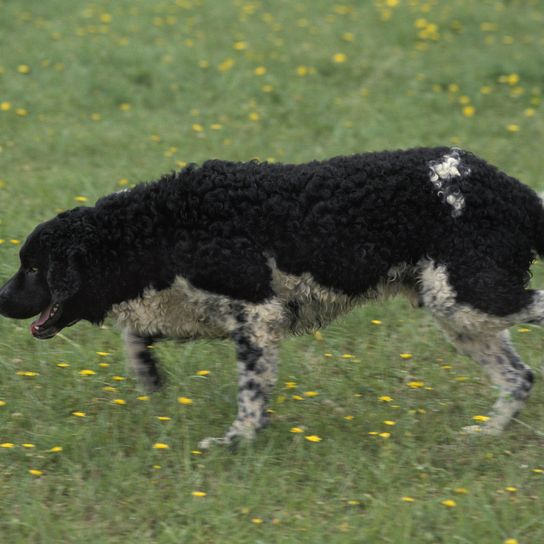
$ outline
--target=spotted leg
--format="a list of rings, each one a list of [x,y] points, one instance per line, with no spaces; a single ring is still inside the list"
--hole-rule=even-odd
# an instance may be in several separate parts
[[[449,337],[460,353],[469,356],[481,365],[489,377],[492,384],[498,388],[499,396],[492,408],[489,418],[483,425],[472,425],[462,429],[467,432],[480,432],[488,434],[499,434],[511,420],[523,407],[532,387],[534,379],[533,373],[529,367],[523,363],[510,342],[509,332],[505,330],[497,334],[487,336],[471,336],[464,334],[448,333]]]
[[[124,330],[123,337],[128,361],[128,365],[130,369],[135,375],[141,388],[147,392],[154,392],[161,388],[162,381],[157,366],[157,361],[149,349],[153,344],[153,338],[139,336],[128,328]]]
[[[279,305],[273,304],[261,305],[246,305],[235,308],[234,315],[235,324],[231,336],[236,346],[238,378],[238,410],[236,418],[224,436],[219,438],[208,437],[199,443],[199,447],[204,449],[208,448],[213,444],[230,444],[239,439],[253,440],[257,430],[267,424],[267,403],[277,379],[277,354],[280,337],[281,309]]]
[[[446,267],[429,262],[421,271],[421,291],[424,304],[435,318],[459,352],[470,357],[482,366],[499,392],[498,398],[493,407],[490,415],[483,425],[466,427],[464,431],[491,434],[499,434],[511,420],[522,408],[532,388],[534,376],[530,368],[523,363],[511,344],[507,328],[518,323],[526,322],[544,325],[544,291],[535,291],[498,289],[497,285],[483,286],[479,285],[480,290],[479,295],[485,294],[491,299],[506,294],[510,296],[514,293],[518,301],[516,310],[503,316],[484,312],[467,303],[458,301],[456,291],[450,283]]]

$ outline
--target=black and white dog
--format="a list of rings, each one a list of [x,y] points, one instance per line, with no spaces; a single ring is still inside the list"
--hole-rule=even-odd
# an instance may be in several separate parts
[[[544,209],[537,193],[472,154],[455,148],[423,148],[405,151],[368,153],[297,165],[210,161],[100,199],[94,207],[78,207],[38,226],[20,249],[20,269],[0,290],[0,314],[20,320],[40,315],[29,327],[36,338],[45,339],[82,319],[98,324],[110,313],[123,330],[129,360],[143,386],[150,391],[161,385],[155,361],[148,347],[155,338],[231,338],[236,345],[239,377],[238,416],[223,437],[203,440],[201,446],[253,437],[266,421],[266,403],[277,377],[277,347],[283,335],[315,330],[367,299],[402,292],[428,309],[459,351],[480,363],[501,391],[490,419],[477,430],[488,433],[500,432],[522,406],[531,389],[534,375],[512,348],[507,328],[517,323],[544,323],[544,291],[526,289],[534,254],[544,255]]]

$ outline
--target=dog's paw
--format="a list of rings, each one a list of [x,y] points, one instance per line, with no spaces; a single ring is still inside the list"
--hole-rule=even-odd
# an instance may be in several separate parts
[[[471,426],[466,426],[462,428],[462,432],[465,434],[476,436],[474,435],[496,436],[501,434],[501,429],[488,425],[469,425]]]
[[[242,442],[249,442],[254,440],[256,433],[254,428],[232,429],[232,428],[222,437],[208,437],[200,441],[198,445],[200,449],[204,450],[209,449],[215,445],[224,446],[233,446]]]

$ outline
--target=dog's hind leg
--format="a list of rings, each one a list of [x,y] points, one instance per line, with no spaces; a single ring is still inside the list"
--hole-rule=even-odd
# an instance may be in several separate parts
[[[206,438],[199,443],[199,447],[206,449],[213,444],[230,444],[239,439],[254,439],[257,430],[267,424],[267,403],[277,379],[277,366],[278,346],[284,324],[282,305],[272,302],[263,305],[241,304],[233,306],[233,319],[235,323],[231,335],[236,347],[238,378],[238,409],[236,418],[224,436],[220,438]]]
[[[511,344],[507,328],[518,323],[525,322],[544,323],[544,291],[525,292],[530,302],[521,307],[520,311],[501,316],[494,315],[480,311],[467,304],[457,302],[455,291],[449,283],[446,268],[431,263],[421,273],[421,290],[424,303],[459,352],[470,357],[481,365],[499,391],[499,396],[493,407],[489,417],[482,426],[475,425],[464,428],[469,432],[475,431],[490,434],[498,434],[522,408],[532,388],[534,376],[530,368],[523,363]]]
[[[150,349],[153,344],[153,339],[141,336],[127,328],[123,332],[123,336],[128,362],[129,369],[133,372],[136,377],[140,387],[146,392],[154,392],[161,388],[162,381],[157,366],[157,362]]]
[[[532,387],[534,378],[533,373],[529,367],[523,363],[511,344],[508,330],[503,331],[497,334],[487,336],[471,336],[463,333],[449,332],[447,326],[444,326],[446,333],[459,352],[470,357],[481,365],[488,375],[493,385],[499,389],[499,396],[492,408],[489,418],[483,425],[474,425],[463,428],[468,432],[481,432],[489,434],[499,434],[511,420],[523,407]]]

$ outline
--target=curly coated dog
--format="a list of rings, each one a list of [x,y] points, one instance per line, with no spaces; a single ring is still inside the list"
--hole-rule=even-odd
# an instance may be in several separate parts
[[[469,152],[445,147],[361,154],[305,164],[236,163],[213,160],[103,198],[92,207],[78,207],[36,227],[20,251],[21,268],[0,290],[0,314],[20,320],[40,315],[29,327],[36,338],[45,339],[82,319],[96,324],[112,314],[123,330],[129,362],[146,390],[158,389],[160,383],[156,360],[148,348],[155,339],[231,338],[236,345],[239,389],[237,417],[223,437],[203,440],[201,447],[252,437],[266,422],[266,403],[276,380],[278,343],[285,334],[313,331],[366,300],[402,292],[430,312],[459,351],[480,363],[500,392],[489,421],[477,428],[482,432],[499,433],[523,405],[533,385],[533,374],[512,348],[507,328],[519,322],[544,324],[544,290],[528,290],[529,267],[536,254],[544,255],[544,209],[537,193]]]

